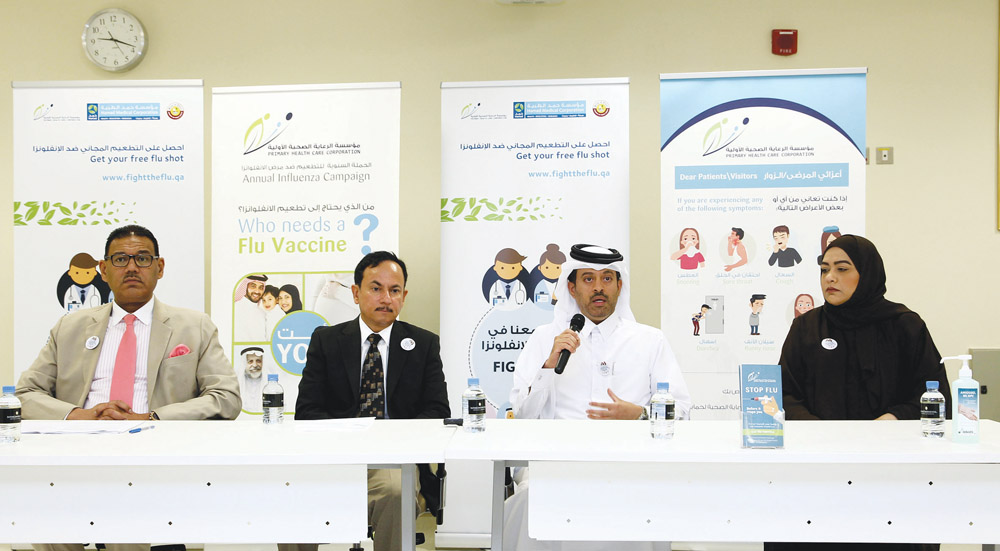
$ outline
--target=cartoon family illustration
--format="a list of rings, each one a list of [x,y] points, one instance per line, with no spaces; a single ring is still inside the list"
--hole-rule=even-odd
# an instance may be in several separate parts
[[[528,258],[512,248],[503,248],[496,254],[493,266],[486,270],[482,282],[483,296],[491,306],[507,309],[517,308],[529,301],[550,307],[555,304],[556,299],[553,294],[566,257],[557,244],[549,243],[539,258],[538,263],[529,274],[521,263]]]

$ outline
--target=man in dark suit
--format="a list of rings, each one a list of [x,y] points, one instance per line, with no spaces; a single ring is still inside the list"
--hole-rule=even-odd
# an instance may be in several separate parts
[[[381,419],[447,418],[450,411],[440,352],[439,336],[397,319],[408,292],[405,288],[407,276],[405,264],[391,252],[377,251],[364,256],[355,270],[353,296],[360,309],[360,318],[333,326],[316,328],[311,338],[296,404],[295,419],[316,419],[370,417]],[[373,537],[376,551],[400,550],[402,543],[400,473],[396,470],[369,470],[369,519],[375,530]],[[300,551],[311,547],[299,545]]]

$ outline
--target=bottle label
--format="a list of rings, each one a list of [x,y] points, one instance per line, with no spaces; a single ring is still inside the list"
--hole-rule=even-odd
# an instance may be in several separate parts
[[[468,411],[469,415],[485,415],[486,411],[486,402],[485,398],[479,398],[475,399],[468,399]]]
[[[921,403],[921,419],[944,419],[943,404],[939,403]]]
[[[953,422],[953,429],[954,433],[964,436],[975,436],[978,432],[979,408],[979,397],[978,388],[974,387],[957,388],[957,414]]]
[[[21,423],[21,408],[4,408],[0,410],[0,424],[4,424]]]
[[[659,403],[651,405],[650,416],[652,420],[671,420],[675,419],[675,404]]]
[[[272,394],[264,393],[262,396],[262,404],[263,408],[268,408],[279,407],[283,408],[283,393]]]

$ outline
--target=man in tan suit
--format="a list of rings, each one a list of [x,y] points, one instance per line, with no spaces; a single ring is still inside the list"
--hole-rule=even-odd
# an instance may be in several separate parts
[[[131,225],[116,229],[107,238],[104,258],[99,264],[102,278],[108,283],[114,295],[114,303],[68,314],[59,320],[34,363],[20,378],[17,388],[24,419],[152,420],[157,419],[233,419],[240,413],[241,403],[237,378],[219,343],[217,328],[205,313],[170,306],[154,299],[153,291],[164,270],[164,259],[159,257],[158,244],[150,231],[140,226]],[[82,545],[35,546],[35,549],[82,549]],[[109,545],[109,549],[149,549],[149,545]]]

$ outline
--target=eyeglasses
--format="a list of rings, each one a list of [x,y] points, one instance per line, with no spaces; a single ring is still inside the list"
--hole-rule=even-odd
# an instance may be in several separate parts
[[[116,253],[105,258],[105,260],[109,260],[112,266],[120,268],[128,266],[129,262],[134,259],[136,266],[142,268],[150,267],[155,259],[160,257],[147,253],[141,253],[133,255],[122,253]]]

